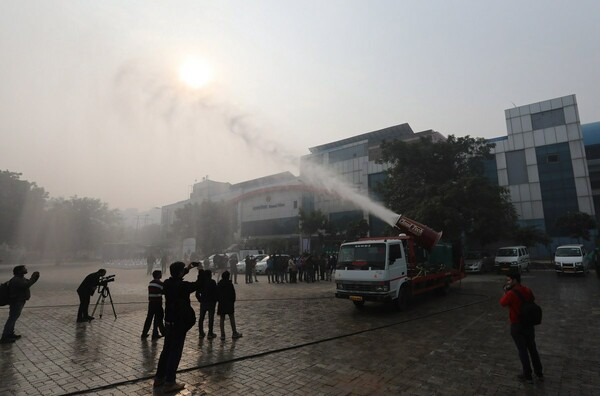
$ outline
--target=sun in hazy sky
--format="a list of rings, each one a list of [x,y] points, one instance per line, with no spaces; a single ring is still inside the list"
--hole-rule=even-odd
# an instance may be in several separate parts
[[[179,80],[187,87],[191,89],[199,89],[203,88],[213,80],[214,76],[213,70],[210,64],[204,59],[197,57],[187,57],[180,65],[178,71]]]

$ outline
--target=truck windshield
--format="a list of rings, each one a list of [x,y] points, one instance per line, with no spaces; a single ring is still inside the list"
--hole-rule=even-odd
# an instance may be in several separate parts
[[[337,265],[336,269],[359,270],[380,270],[385,269],[386,248],[386,244],[380,243],[376,243],[372,244],[363,244],[345,245],[340,248]]]
[[[556,251],[556,257],[580,257],[582,256],[581,252],[579,248],[558,248]]]

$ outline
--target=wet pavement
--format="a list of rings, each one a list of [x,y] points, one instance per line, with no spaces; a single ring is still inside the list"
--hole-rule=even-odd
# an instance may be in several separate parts
[[[593,271],[585,277],[558,277],[551,271],[533,271],[523,276],[523,283],[532,288],[544,310],[543,324],[537,327],[537,342],[546,377],[544,383],[524,384],[515,379],[521,368],[516,349],[509,334],[508,311],[497,304],[505,277],[493,274],[471,275],[460,283],[454,284],[446,296],[426,296],[416,300],[407,312],[397,312],[383,305],[369,304],[359,311],[350,301],[333,298],[334,284],[329,282],[288,285],[268,284],[264,275],[257,284],[237,284],[236,320],[244,338],[232,341],[229,326],[226,341],[199,339],[196,326],[188,334],[177,380],[188,385],[181,395],[472,395],[508,395],[512,394],[587,395],[598,394],[600,387],[597,371],[600,362],[600,338],[596,336],[600,323],[600,282]],[[116,281],[110,284],[117,315],[116,321],[107,300],[103,316],[88,324],[75,324],[78,299],[75,290],[81,279],[97,268],[91,266],[39,267],[42,277],[32,289],[32,296],[15,328],[23,337],[14,344],[0,346],[0,394],[37,395],[87,394],[102,395],[140,395],[163,394],[152,389],[152,378],[163,341],[141,340],[140,336],[146,310],[145,289],[148,279],[144,269],[109,269],[109,274],[117,273]],[[0,324],[4,324],[8,311],[4,306],[0,311]],[[8,275],[4,267],[0,272],[3,281]]]

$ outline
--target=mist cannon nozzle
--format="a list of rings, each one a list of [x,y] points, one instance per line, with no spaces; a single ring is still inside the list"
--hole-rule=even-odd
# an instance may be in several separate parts
[[[403,215],[399,215],[395,225],[397,228],[413,237],[418,245],[430,251],[432,250],[442,236],[442,232],[438,232],[426,226]]]

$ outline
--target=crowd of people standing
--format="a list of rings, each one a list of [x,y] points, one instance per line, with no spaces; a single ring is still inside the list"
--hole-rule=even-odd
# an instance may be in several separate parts
[[[276,254],[271,255],[267,260],[266,274],[267,274],[268,283],[294,283],[303,282],[310,283],[318,281],[331,281],[334,273],[337,262],[337,258],[333,255],[327,256],[326,254],[316,255],[306,253],[298,257]]]

